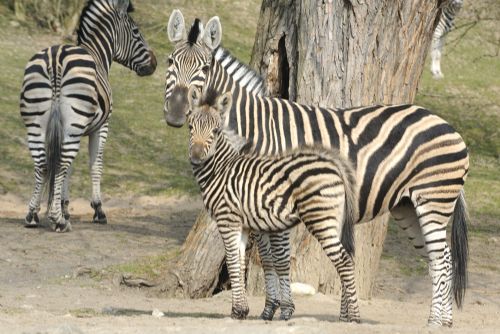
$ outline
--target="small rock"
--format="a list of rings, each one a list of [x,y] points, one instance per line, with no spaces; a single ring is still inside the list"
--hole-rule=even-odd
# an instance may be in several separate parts
[[[11,27],[19,27],[20,25],[21,24],[17,21],[12,20],[8,23],[10,23]]]
[[[78,267],[73,273],[73,278],[76,278],[81,276],[90,274],[92,273],[92,269],[88,267]]]
[[[153,309],[152,314],[153,317],[160,318],[165,316],[165,314],[164,313],[157,309]]]
[[[291,290],[293,294],[300,295],[314,295],[317,293],[316,292],[315,288],[308,284],[295,282],[291,284]]]

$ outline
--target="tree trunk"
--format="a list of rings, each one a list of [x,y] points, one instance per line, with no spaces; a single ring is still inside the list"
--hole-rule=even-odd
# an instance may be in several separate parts
[[[298,0],[263,0],[253,51],[251,65],[266,78],[270,94],[306,104],[333,107],[346,107],[379,104],[411,103],[414,99],[438,13],[439,1],[344,0],[302,1]],[[187,239],[175,268],[181,268],[182,273],[172,274],[172,280],[164,290],[172,294],[193,297],[209,296],[224,280],[223,263],[224,251],[215,225],[202,214]],[[336,293],[339,289],[338,278],[334,267],[328,259],[317,241],[300,225],[292,234],[292,281],[312,284],[319,292]],[[355,227],[356,255],[355,259],[358,290],[361,298],[370,298],[387,228],[388,217],[383,217]],[[264,289],[262,271],[255,246],[249,253],[247,289],[249,293],[262,293]]]
[[[437,15],[438,1],[409,1],[379,0],[357,1],[342,0],[304,1],[297,0],[267,1],[263,0],[251,63],[267,80],[270,94],[305,104],[345,108],[363,105],[409,103],[414,100]],[[317,242],[301,225],[292,235],[292,280],[310,284],[320,292],[329,293],[338,292],[340,287],[335,269]],[[356,255],[355,259],[358,290],[361,298],[370,298],[387,228],[388,216],[357,226],[355,230]],[[262,291],[262,279],[255,278],[262,275],[258,258],[254,257],[250,259],[248,291]]]

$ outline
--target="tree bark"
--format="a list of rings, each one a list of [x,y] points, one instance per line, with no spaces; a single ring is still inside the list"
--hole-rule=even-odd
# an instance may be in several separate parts
[[[330,107],[347,107],[378,104],[411,103],[414,99],[438,14],[439,1],[344,0],[303,1],[299,0],[263,0],[253,51],[251,65],[266,78],[271,95],[286,98],[300,103]],[[224,250],[215,225],[202,213],[188,237],[174,266],[179,272],[172,272],[163,289],[170,295],[197,297],[209,296],[224,283]],[[291,235],[292,255],[291,271],[292,281],[310,284],[322,293],[337,293],[340,289],[335,269],[317,242],[303,227],[299,225]],[[356,254],[356,277],[360,298],[370,298],[387,228],[388,217],[382,217],[372,222],[358,225],[355,230]],[[249,253],[247,288],[249,293],[260,293],[264,292],[263,275],[255,246]]]
[[[266,78],[271,95],[285,98],[305,104],[345,108],[364,105],[410,103],[414,100],[438,11],[438,1],[416,1],[372,0],[364,1],[334,0],[312,1],[288,0],[275,1],[263,0],[252,57],[251,65]],[[299,226],[292,234],[292,281],[307,283],[324,293],[337,293],[340,287],[335,269],[317,242],[303,227]],[[387,228],[388,216],[355,227],[356,254],[355,259],[358,290],[361,298],[370,298]],[[250,259],[248,287],[249,292],[262,291],[262,272],[258,258],[254,256]]]

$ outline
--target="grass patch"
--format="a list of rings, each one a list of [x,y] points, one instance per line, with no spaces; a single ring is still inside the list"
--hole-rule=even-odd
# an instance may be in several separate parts
[[[77,309],[73,309],[69,310],[69,314],[70,314],[75,317],[80,318],[89,318],[99,316],[103,315],[102,314],[102,313],[91,308],[79,308]]]
[[[133,276],[140,277],[146,279],[154,279],[158,278],[165,269],[169,260],[173,259],[179,255],[179,250],[174,250],[162,254],[143,258],[139,260],[127,263],[112,266],[106,269],[106,272],[112,273],[129,274]]]

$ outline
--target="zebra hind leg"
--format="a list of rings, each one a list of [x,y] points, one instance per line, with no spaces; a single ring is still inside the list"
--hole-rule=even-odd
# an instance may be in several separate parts
[[[303,220],[309,230],[319,242],[328,257],[334,265],[339,275],[342,286],[342,297],[339,321],[360,323],[360,317],[354,271],[354,262],[343,246],[338,235],[338,229],[339,223],[335,216],[329,217],[325,216],[321,219],[315,218],[313,223],[308,223],[307,219],[303,218]]]
[[[273,320],[274,315],[276,311],[280,306],[280,303],[278,295],[279,290],[277,272],[276,274],[271,248],[270,235],[267,233],[261,232],[263,233],[254,233],[257,244],[262,266],[264,272],[266,295],[265,306],[260,318],[269,321]]]
[[[439,326],[452,326],[452,271],[450,251],[446,241],[446,227],[451,216],[453,214],[454,202],[442,201],[436,202],[428,201],[421,204],[416,206],[416,211],[419,218],[419,222],[424,239],[425,247],[429,260],[429,271],[432,281],[432,300],[428,324]]]
[[[69,181],[73,170],[72,166],[70,166],[67,173],[65,178],[64,178],[62,195],[61,206],[63,215],[66,221],[70,219],[69,206]]]
[[[290,278],[290,243],[289,238],[290,234],[290,230],[286,230],[279,233],[275,233],[270,236],[273,260],[275,269],[279,279],[280,301],[281,314],[280,315],[280,320],[289,320],[292,316],[295,310],[295,306],[291,295]]]
[[[40,164],[35,164],[35,187],[29,205],[29,210],[25,218],[25,227],[38,227],[40,222],[38,214],[40,210],[40,204],[43,187],[45,181],[46,175],[46,171],[45,167]]]
[[[103,168],[103,158],[104,146],[106,142],[108,133],[108,123],[106,122],[100,129],[89,136],[89,161],[92,183],[92,199],[91,206],[94,210],[94,213],[92,222],[98,224],[107,224],[107,218],[102,208],[100,189],[100,185]]]

